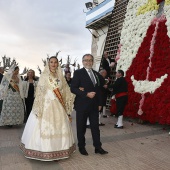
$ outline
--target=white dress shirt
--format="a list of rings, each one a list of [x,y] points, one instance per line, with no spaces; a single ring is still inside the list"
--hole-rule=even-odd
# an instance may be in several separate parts
[[[91,79],[90,75],[89,70],[91,70],[93,69],[89,69],[85,68],[90,78]],[[92,71],[93,77],[94,75],[95,85],[97,83],[96,78],[93,72],[94,71]]]

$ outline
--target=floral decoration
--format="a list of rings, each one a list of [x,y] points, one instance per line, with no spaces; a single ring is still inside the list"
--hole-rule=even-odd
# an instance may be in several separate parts
[[[131,65],[134,58],[135,58],[139,48],[143,40],[143,39],[146,35],[147,30],[151,22],[155,16],[158,11],[158,10],[149,11],[144,14],[138,15],[137,14],[141,6],[145,5],[148,1],[149,0],[130,0],[127,7],[127,11],[126,16],[124,21],[120,39],[121,48],[120,55],[121,56],[119,60],[117,62],[117,68],[120,69],[124,70],[126,72]]]
[[[158,10],[159,6],[160,5],[158,5],[156,0],[148,0],[148,2],[144,5],[140,7],[137,13],[137,15],[144,14],[149,11],[154,10]]]
[[[164,14],[165,14],[167,20],[166,24],[168,31],[168,35],[170,38],[170,0],[165,0]]]
[[[158,122],[162,124],[170,124],[170,14],[170,0],[165,0],[164,14],[160,17],[155,17],[158,12],[159,4],[163,0],[130,0],[127,7],[127,11],[121,34],[120,42],[121,46],[118,51],[117,58],[121,58],[117,62],[117,70],[120,69],[124,70],[126,74],[126,79],[128,83],[128,91],[129,101],[125,110],[124,116],[130,116],[134,118],[140,117],[140,119],[148,121],[152,123]]]

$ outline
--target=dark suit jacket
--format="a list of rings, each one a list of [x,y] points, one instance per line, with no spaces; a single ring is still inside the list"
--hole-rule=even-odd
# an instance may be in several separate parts
[[[1,83],[3,76],[4,75],[0,73],[0,83]]]
[[[128,92],[128,85],[124,77],[121,77],[117,79],[113,85],[111,85],[111,88],[113,88],[113,95],[123,92]]]
[[[103,70],[104,68],[107,72],[108,76],[110,76],[110,73],[111,69],[107,60],[104,58],[102,64]],[[115,60],[108,57],[108,58],[110,62],[111,64],[111,62],[115,62]]]
[[[106,104],[106,102],[109,90],[108,89],[107,87],[106,90],[103,86],[107,83],[105,83],[105,78],[103,78],[100,74],[99,80],[100,78],[100,87],[102,99],[102,106],[105,106]]]
[[[85,68],[81,68],[83,69],[76,70],[74,73],[74,74],[71,85],[71,92],[75,94],[76,96],[75,100],[74,107],[76,111],[85,111],[93,107],[94,110],[94,108],[98,109],[98,106],[102,106],[102,101],[101,97],[100,88],[99,73],[93,70],[93,72],[95,76],[97,82],[95,86],[93,84]],[[87,95],[88,92],[96,92],[96,94],[94,98],[92,99],[88,98]],[[84,91],[82,91],[78,88],[83,87],[84,89]]]

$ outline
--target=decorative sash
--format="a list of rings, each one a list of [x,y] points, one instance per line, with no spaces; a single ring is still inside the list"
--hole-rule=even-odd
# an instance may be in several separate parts
[[[59,85],[57,84],[61,81],[57,79],[55,82],[54,79],[50,77],[49,78],[49,83],[50,85],[53,89],[53,91],[55,95],[59,100],[59,101],[62,105],[66,112],[66,107],[62,96],[58,87],[55,87]],[[70,122],[72,122],[72,120],[71,116],[66,113],[68,117]]]
[[[61,94],[58,88],[57,88],[53,90],[54,93],[59,100],[62,105],[64,108],[66,110],[64,102]]]
[[[10,80],[10,83],[13,88],[17,91],[19,92],[20,90],[19,91],[19,86],[12,80]]]
[[[54,93],[59,100],[65,110],[66,110],[64,102],[61,94],[58,88],[57,88],[53,90]],[[72,122],[72,117],[69,115],[67,115],[69,119],[70,122]]]
[[[115,98],[117,98],[128,95],[127,92],[120,92],[122,93],[115,94]]]

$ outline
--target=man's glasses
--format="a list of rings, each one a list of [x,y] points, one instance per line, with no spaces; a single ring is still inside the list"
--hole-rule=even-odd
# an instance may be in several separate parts
[[[93,62],[93,60],[91,59],[89,60],[85,59],[82,61],[87,62]]]

